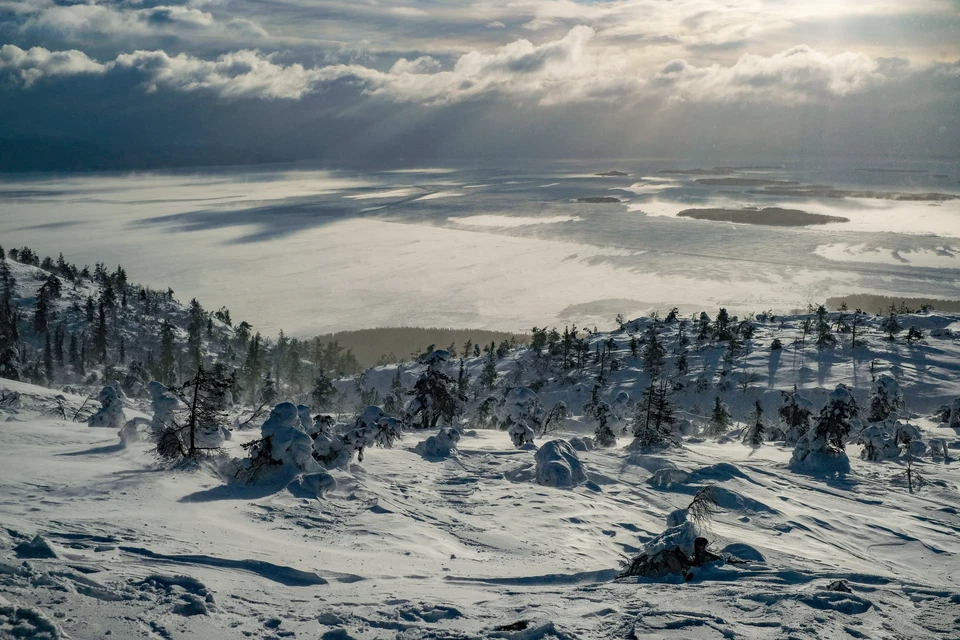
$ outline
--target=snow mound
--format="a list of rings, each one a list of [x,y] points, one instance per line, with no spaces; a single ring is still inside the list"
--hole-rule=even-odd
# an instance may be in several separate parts
[[[690,478],[690,474],[675,468],[663,468],[655,471],[648,481],[651,486],[657,489],[669,489],[687,482]]]
[[[731,543],[722,549],[721,553],[728,554],[734,557],[742,560],[746,560],[754,562],[765,562],[766,560],[762,553],[750,545],[743,543]]]
[[[593,438],[586,436],[581,437],[574,437],[569,440],[570,445],[577,451],[587,452],[595,449],[595,444]]]
[[[445,458],[457,455],[457,445],[461,437],[460,433],[456,429],[450,428],[441,428],[437,434],[429,437],[416,445],[415,451],[421,455],[428,458]]]
[[[739,468],[732,464],[724,462],[714,464],[691,471],[687,481],[691,483],[719,482],[726,481],[736,478],[748,480],[749,479]]]
[[[58,640],[62,638],[67,638],[53,621],[43,612],[35,608],[17,605],[0,596],[0,637],[15,639],[34,640]]]
[[[586,482],[587,478],[584,466],[572,446],[566,440],[551,440],[541,446],[535,455],[536,465],[536,478],[538,483],[542,485],[560,488],[569,488]]]
[[[338,486],[337,480],[331,474],[324,472],[318,472],[316,473],[306,474],[299,476],[287,485],[287,489],[294,497],[310,499],[322,497],[325,494],[336,490]]]
[[[57,558],[57,555],[47,541],[38,534],[29,542],[23,542],[13,547],[18,558],[41,559],[46,559]]]

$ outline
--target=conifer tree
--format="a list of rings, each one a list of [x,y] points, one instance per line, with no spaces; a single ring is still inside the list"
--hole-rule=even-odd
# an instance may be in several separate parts
[[[105,301],[101,299],[99,306],[98,319],[95,329],[93,340],[93,347],[98,359],[98,363],[104,363],[107,357],[108,339],[108,332],[105,308]]]
[[[753,447],[758,447],[763,444],[765,428],[762,418],[763,414],[763,408],[758,398],[755,402],[750,418],[750,423],[744,433],[743,440],[743,444]]]
[[[161,326],[161,342],[159,359],[157,363],[158,369],[158,380],[167,385],[172,384],[175,379],[176,360],[174,327],[168,322],[164,321]]]
[[[330,407],[336,395],[336,389],[323,369],[318,369],[318,373],[314,380],[311,396],[314,407],[317,411],[322,411]]]
[[[643,348],[642,357],[644,368],[651,379],[658,377],[665,361],[666,350],[658,340],[656,331],[652,329],[649,332],[646,343]]]
[[[733,420],[729,408],[722,400],[720,396],[716,396],[709,424],[709,431],[711,435],[721,435],[730,429],[733,425]]]

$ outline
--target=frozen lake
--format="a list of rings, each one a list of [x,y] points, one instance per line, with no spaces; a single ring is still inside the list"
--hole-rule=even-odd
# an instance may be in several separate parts
[[[337,330],[405,325],[527,330],[534,325],[610,326],[617,313],[635,317],[655,308],[678,306],[684,311],[725,306],[738,312],[805,307],[833,295],[861,293],[940,297],[960,297],[960,199],[916,199],[902,194],[960,194],[957,163],[781,165],[702,173],[663,173],[699,166],[694,162],[651,163],[621,161],[598,166],[556,166],[533,170],[425,170],[364,174],[297,168],[208,169],[121,175],[9,176],[0,179],[0,243],[6,248],[28,245],[43,255],[63,253],[72,262],[123,264],[134,281],[174,290],[181,301],[196,297],[208,308],[229,307],[235,319],[246,319],[265,332],[307,335]],[[847,218],[848,222],[802,227],[761,226],[676,218],[681,209],[749,207],[786,207]],[[620,203],[583,203],[578,198],[616,197]],[[625,172],[626,176],[597,177],[609,168]]]

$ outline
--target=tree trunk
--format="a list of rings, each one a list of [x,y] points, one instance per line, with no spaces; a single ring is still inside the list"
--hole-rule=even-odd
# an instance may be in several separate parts
[[[201,379],[201,375],[203,370],[201,365],[194,379],[194,395],[191,408],[189,428],[189,435],[190,441],[188,454],[191,458],[196,454],[195,436],[197,415],[197,409]]]

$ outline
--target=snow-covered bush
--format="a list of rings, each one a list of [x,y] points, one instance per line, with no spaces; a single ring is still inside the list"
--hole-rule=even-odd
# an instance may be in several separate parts
[[[313,443],[301,426],[299,414],[296,406],[289,402],[284,402],[275,406],[268,418],[261,427],[261,435],[264,440],[269,440],[269,454],[273,461],[277,461],[286,466],[306,472],[311,472],[319,470],[312,457]]]
[[[166,425],[171,425],[174,421],[175,412],[181,405],[180,401],[175,394],[171,393],[166,386],[157,381],[152,381],[148,383],[146,388],[151,397],[151,407],[153,414],[151,425],[155,428],[160,428]]]
[[[914,425],[891,419],[870,425],[864,429],[857,438],[857,442],[862,445],[861,458],[872,461],[880,461],[898,458],[902,454],[921,456],[926,453],[926,445],[922,442],[920,431]]]
[[[947,422],[949,428],[960,430],[960,398],[958,398],[953,401],[951,405],[949,418]]]
[[[115,429],[119,431],[123,425],[124,421],[123,404],[116,390],[113,386],[104,386],[96,398],[101,404],[101,408],[88,418],[88,426],[93,427],[98,427]]]
[[[525,422],[516,422],[509,427],[508,434],[515,447],[520,448],[526,446],[533,445],[535,435],[533,430]]]
[[[899,457],[899,448],[883,424],[868,425],[857,438],[857,443],[862,445],[861,455],[862,459],[876,462]]]
[[[356,454],[359,461],[363,461],[365,449],[370,446],[389,448],[398,440],[402,438],[402,425],[400,421],[384,413],[378,406],[368,406],[358,417],[353,427],[340,433],[318,433],[313,442],[313,457],[326,468],[346,468]]]
[[[594,440],[597,446],[602,447],[614,447],[617,443],[617,436],[616,434],[619,429],[619,420],[614,414],[610,405],[604,401],[600,401],[597,405],[593,407],[593,416],[597,423],[597,426],[594,433]]]
[[[460,432],[452,428],[441,428],[437,434],[429,437],[416,445],[415,451],[421,455],[428,458],[445,458],[457,455],[457,445],[461,437]]]
[[[535,454],[537,482],[542,485],[560,488],[566,488],[576,486],[587,480],[585,469],[576,452],[567,441],[558,439],[546,442]]]
[[[515,387],[507,392],[499,408],[499,416],[501,427],[509,430],[514,424],[522,423],[533,429],[535,434],[538,433],[545,416],[545,411],[537,393],[526,387]]]
[[[886,421],[892,413],[900,411],[904,408],[904,401],[901,387],[895,378],[888,374],[882,374],[876,379],[874,388],[870,396],[868,422],[873,423]]]
[[[836,388],[829,396],[827,401],[809,432],[797,442],[790,464],[791,468],[814,473],[841,474],[849,472],[849,460],[845,452],[845,441],[857,421],[858,407],[848,387],[839,383]]]
[[[782,392],[782,403],[778,410],[778,414],[783,424],[782,434],[786,445],[794,445],[809,431],[811,418],[815,411],[813,403],[803,396],[802,397],[795,388],[792,392]]]
[[[276,474],[283,474],[288,477],[293,474],[322,472],[322,468],[317,464],[312,455],[313,441],[302,428],[296,405],[285,402],[275,406],[261,428],[261,438],[250,442],[242,446],[249,451],[248,457],[238,461],[234,461],[230,467],[231,475],[251,483],[267,481]]]

